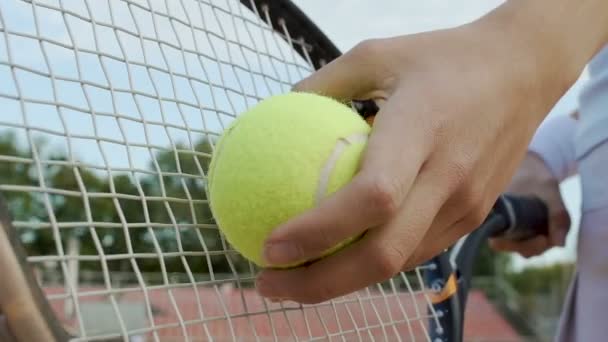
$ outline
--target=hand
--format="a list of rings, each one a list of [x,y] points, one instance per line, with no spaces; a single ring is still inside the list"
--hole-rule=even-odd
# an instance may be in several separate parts
[[[380,40],[364,42],[297,85],[295,90],[321,93],[341,100],[360,99],[377,99],[380,107],[359,172],[349,184],[325,200],[316,208],[301,215],[278,227],[267,240],[264,257],[271,264],[281,264],[318,257],[323,251],[345,239],[366,232],[361,239],[338,252],[306,266],[287,270],[268,269],[261,272],[256,283],[259,293],[266,297],[308,303],[316,303],[355,291],[389,278],[403,270],[410,269],[434,256],[477,227],[484,219],[500,193],[505,189],[525,154],[528,142],[544,117],[581,71],[558,63],[565,61],[550,54],[535,54],[535,45],[508,30],[519,25],[497,21],[483,20],[459,28]]]
[[[549,236],[540,235],[524,241],[515,241],[498,238],[490,240],[490,246],[495,250],[516,252],[525,257],[529,257],[538,255],[555,246],[564,246],[571,222],[569,214],[562,199],[559,187],[559,181],[553,177],[550,171],[539,157],[532,153],[528,153],[512,181],[508,191],[514,193],[524,195],[533,195],[537,196],[545,202],[549,210]]]

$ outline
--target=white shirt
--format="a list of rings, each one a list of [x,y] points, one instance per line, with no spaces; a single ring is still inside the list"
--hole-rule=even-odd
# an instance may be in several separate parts
[[[608,137],[608,44],[593,58],[588,67],[590,79],[581,92],[579,99],[580,104],[579,111],[581,118],[579,133],[576,139],[577,141],[576,152],[579,159]]]
[[[605,322],[608,305],[608,294],[605,290],[608,286],[608,250],[606,246],[608,239],[608,45],[594,57],[589,65],[590,79],[580,95],[579,108],[580,120],[574,142],[582,190],[582,203],[580,229],[577,241],[577,270],[564,304],[558,332],[555,341],[562,342],[604,341],[608,335],[608,326]]]
[[[600,159],[608,160],[608,156],[587,158],[599,145],[608,141],[608,44],[597,54],[589,64],[589,72],[590,78],[580,94],[579,101],[579,107],[580,121],[577,133],[574,140],[576,155],[579,162],[579,172],[582,177],[590,181],[582,181],[583,209],[590,210],[608,206],[608,164],[602,165],[596,165]],[[585,165],[587,163],[595,165]]]

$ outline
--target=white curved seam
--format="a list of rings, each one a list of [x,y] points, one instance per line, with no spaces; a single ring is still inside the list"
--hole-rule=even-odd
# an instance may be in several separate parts
[[[346,148],[351,145],[359,143],[366,143],[368,136],[366,133],[357,133],[346,137],[342,137],[338,139],[331,154],[325,162],[320,172],[318,184],[315,199],[315,203],[317,206],[326,195],[331,175],[335,165]]]

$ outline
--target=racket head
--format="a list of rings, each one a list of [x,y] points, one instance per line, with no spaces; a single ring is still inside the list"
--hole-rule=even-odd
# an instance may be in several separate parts
[[[314,68],[318,69],[341,55],[341,52],[334,44],[314,23],[299,7],[290,1],[281,0],[275,1],[253,0],[241,0],[241,3],[246,6],[251,10],[259,14],[268,13],[278,13],[281,15],[275,15],[267,18],[272,27],[282,32],[283,39],[290,43],[294,48],[303,58],[310,59]]]

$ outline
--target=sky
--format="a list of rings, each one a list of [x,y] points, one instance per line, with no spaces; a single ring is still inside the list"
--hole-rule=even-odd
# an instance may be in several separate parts
[[[179,143],[186,144],[197,141],[212,131],[215,137],[240,113],[260,99],[289,89],[303,75],[292,65],[275,66],[264,56],[252,56],[252,50],[240,49],[234,44],[226,44],[226,40],[238,40],[245,45],[277,55],[293,52],[286,42],[268,43],[269,38],[253,28],[232,20],[225,14],[228,9],[226,1],[212,1],[217,6],[212,10],[207,2],[150,0],[128,7],[126,1],[75,1],[66,3],[55,0],[46,0],[33,11],[30,1],[0,1],[0,13],[4,14],[0,23],[19,35],[0,36],[0,108],[7,108],[7,114],[0,116],[0,129],[28,125],[42,129],[29,131],[46,139],[47,145],[74,152],[74,158],[99,167],[146,169],[150,161],[149,145],[164,147]],[[39,100],[38,104],[27,102],[25,110],[29,119],[25,122],[18,96]],[[152,19],[147,6],[179,20],[170,21],[160,14]],[[249,20],[259,20],[253,13],[246,12],[242,15]],[[45,41],[43,50],[39,41],[31,38],[40,35]],[[25,140],[25,130],[18,130],[18,139]],[[60,113],[53,105],[56,101],[63,105]],[[156,41],[171,42],[161,49]],[[69,15],[62,16],[59,10],[62,6]],[[10,63],[20,65],[12,73]],[[90,25],[89,18],[95,18],[96,26]],[[48,74],[52,74],[57,79],[53,83]],[[186,22],[197,26],[194,31]],[[146,38],[142,44],[139,35]],[[129,60],[129,69],[123,60]],[[263,78],[260,74],[273,76]],[[72,46],[78,47],[76,54]]]
[[[492,10],[504,2],[495,0],[464,0],[456,1],[434,0],[419,1],[405,0],[381,0],[381,7],[377,1],[361,0],[340,0],[331,2],[331,9],[327,0],[295,0],[296,4],[308,15],[343,52],[348,50],[362,40],[408,34],[453,27],[467,23],[476,19]],[[576,176],[565,181],[560,188],[573,223],[565,248],[554,248],[541,256],[527,259],[514,255],[514,268],[520,268],[526,266],[546,264],[563,261],[570,261],[575,259],[576,235],[580,218],[580,180]],[[581,77],[551,111],[548,116],[567,114],[577,106],[577,96],[586,79],[585,72]]]

